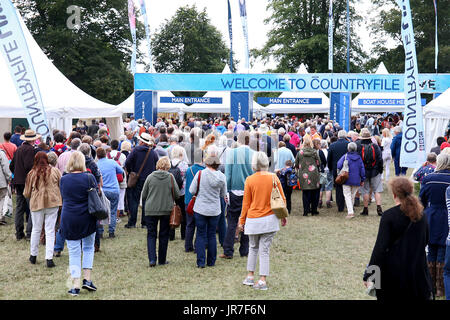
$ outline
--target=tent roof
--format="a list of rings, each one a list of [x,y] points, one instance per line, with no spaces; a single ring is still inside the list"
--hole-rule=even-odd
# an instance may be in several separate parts
[[[174,97],[171,91],[158,91],[158,112],[165,112],[169,113],[178,112],[184,108],[187,106],[183,103],[163,103],[159,102],[159,97]],[[126,100],[120,104],[118,106],[122,113],[129,113],[134,114],[135,110],[135,95],[133,92]]]
[[[28,47],[35,71],[47,118],[75,118],[118,117],[122,114],[119,107],[103,102],[92,97],[77,87],[60,72],[43,52],[19,16],[22,28]],[[25,118],[26,116],[20,101],[13,81],[9,75],[10,73],[6,61],[0,57],[0,72],[3,76],[0,79],[0,117],[9,118]]]
[[[402,112],[404,109],[404,105],[359,105],[359,99],[405,99],[404,93],[375,92],[364,92],[359,94],[352,100],[352,104],[351,106],[352,112],[379,112],[383,113],[388,112]],[[383,62],[381,62],[375,74],[389,74]]]
[[[329,98],[322,92],[282,92],[278,98],[322,98],[322,104],[271,104],[265,107],[260,106],[262,111],[268,113],[325,113],[329,112],[330,104]],[[302,63],[298,69],[297,74],[308,74],[306,66]]]
[[[440,95],[435,99],[429,102],[424,108],[424,117],[427,118],[439,118],[450,119],[450,88],[448,88],[445,92]]]

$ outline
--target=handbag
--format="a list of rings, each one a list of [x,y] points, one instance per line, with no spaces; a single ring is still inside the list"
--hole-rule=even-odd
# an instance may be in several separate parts
[[[100,225],[109,225],[111,222],[111,211],[110,209],[111,207],[109,199],[107,198],[104,192],[100,192],[100,196],[101,200],[104,204],[107,209],[108,213],[108,217],[107,217],[104,219],[100,220]]]
[[[202,172],[201,169],[198,173],[197,190],[195,195],[194,195],[190,201],[186,210],[187,213],[192,216],[193,214],[194,216],[194,210],[193,210],[197,195],[198,195],[200,183],[201,173]],[[191,169],[191,174],[192,172],[192,167]]]
[[[174,204],[170,214],[170,220],[169,224],[172,229],[178,228],[180,226],[182,218],[181,210],[179,206],[175,203],[174,191],[174,187],[173,176],[171,175],[172,194],[172,198],[174,202]]]
[[[5,217],[11,218],[13,213],[13,207],[12,194],[10,186],[8,186],[7,191],[7,195],[5,196],[2,211],[2,216]]]
[[[345,160],[344,160],[342,169],[338,172],[338,175],[335,180],[336,184],[342,185],[343,184],[348,180],[349,176],[349,169],[348,165],[347,154],[345,156]]]
[[[127,187],[130,188],[134,188],[136,185],[139,179],[139,177],[146,163],[150,153],[151,149],[150,146],[143,161],[143,162],[138,172],[137,173],[133,172],[130,172],[127,182]]]
[[[272,183],[273,183],[270,201],[271,208],[274,213],[277,217],[278,219],[282,219],[288,217],[289,214],[287,209],[286,204],[282,197],[277,184],[276,182],[275,175],[272,175]]]
[[[93,215],[97,220],[103,220],[109,217],[109,215],[110,207],[106,206],[106,202],[102,199],[102,196],[106,197],[103,192],[101,197],[96,187],[92,187],[87,190],[88,192],[88,210],[89,214]],[[89,183],[90,186],[92,179],[90,175],[88,175]]]

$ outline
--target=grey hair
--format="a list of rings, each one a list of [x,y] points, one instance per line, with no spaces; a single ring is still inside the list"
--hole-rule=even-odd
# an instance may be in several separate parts
[[[255,152],[252,158],[252,169],[254,172],[261,171],[268,171],[269,165],[269,160],[265,152]]]
[[[289,142],[291,140],[291,136],[290,135],[286,133],[283,137],[283,141],[285,142]]]
[[[89,144],[87,143],[83,143],[79,146],[78,151],[79,151],[85,155],[86,156],[90,156],[91,154],[91,148]]]
[[[396,126],[393,130],[393,131],[398,133],[402,132],[402,128],[400,126]]]
[[[178,136],[176,135],[171,135],[169,139],[170,142],[178,142]]]
[[[347,132],[344,130],[340,130],[338,133],[338,137],[339,139],[346,138],[347,136]]]
[[[445,153],[441,153],[437,156],[436,167],[435,171],[448,170],[450,170],[450,154]]]
[[[81,143],[81,139],[77,138],[76,138],[71,141],[70,146],[72,150],[77,150],[79,146],[80,146],[82,142]]]
[[[322,141],[321,139],[321,148],[328,148],[328,142],[327,141],[323,139]]]
[[[357,150],[357,146],[356,143],[352,142],[348,144],[347,147],[348,152],[355,152]]]
[[[184,148],[178,145],[174,145],[171,151],[171,158],[174,159],[183,159],[184,157]]]

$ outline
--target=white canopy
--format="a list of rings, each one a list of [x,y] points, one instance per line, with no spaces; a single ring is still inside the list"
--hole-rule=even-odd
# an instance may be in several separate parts
[[[79,118],[85,119],[106,117],[112,138],[118,138],[121,133],[121,120],[122,112],[118,107],[101,101],[94,98],[87,94],[77,87],[59,71],[42,51],[22,20],[19,16],[23,31],[34,67],[47,118],[51,129],[59,129],[68,132],[72,131],[72,118]],[[0,57],[0,72],[1,76],[0,81],[0,118],[26,118],[26,116],[18,96],[7,65],[4,59]]]
[[[424,115],[425,137],[425,147],[427,154],[431,148],[437,145],[436,141],[437,137],[444,135],[449,123],[450,119],[450,88],[429,103],[424,107]]]
[[[261,106],[261,111],[270,114],[299,113],[328,113],[330,109],[330,102],[328,97],[322,92],[282,92],[279,98],[321,98],[321,104],[271,104],[265,107]],[[308,74],[308,72],[305,65],[302,63],[299,68],[297,74]]]
[[[404,93],[376,92],[364,92],[359,94],[352,100],[351,111],[354,113],[363,112],[361,113],[375,112],[379,113],[392,112],[402,112],[404,109],[404,104],[390,104],[400,99],[404,101],[405,98]],[[381,62],[375,74],[389,74],[383,62]],[[365,102],[367,104],[361,104]],[[388,104],[382,104],[384,103],[390,103]]]

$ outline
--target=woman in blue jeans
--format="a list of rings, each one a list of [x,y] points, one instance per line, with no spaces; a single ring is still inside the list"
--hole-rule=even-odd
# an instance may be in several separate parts
[[[63,202],[61,214],[61,226],[60,228],[62,235],[66,240],[69,253],[69,268],[73,287],[67,292],[74,297],[80,294],[80,288],[81,268],[84,272],[84,276],[82,288],[92,292],[98,290],[91,281],[91,271],[93,266],[94,254],[94,246],[96,226],[96,219],[88,211],[88,190],[91,188],[97,188],[97,184],[93,175],[86,172],[85,161],[84,155],[78,151],[72,153],[67,166],[67,174],[62,177],[60,183],[60,189]]]
[[[216,156],[208,156],[205,160],[206,169],[203,170],[200,179],[199,191],[195,203],[194,208],[195,224],[197,229],[196,240],[197,266],[200,268],[207,266],[214,266],[216,261],[217,251],[216,231],[221,213],[221,198],[224,198],[226,194],[226,179],[224,174],[217,170],[220,165],[220,159]],[[194,178],[189,188],[190,193],[195,194],[197,187],[198,172]],[[208,253],[206,258],[206,249]]]

